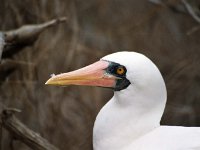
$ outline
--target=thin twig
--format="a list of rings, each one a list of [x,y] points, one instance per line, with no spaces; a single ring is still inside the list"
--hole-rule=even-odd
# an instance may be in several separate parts
[[[163,6],[163,8],[169,8],[175,12],[187,13],[187,12],[184,7],[181,3],[177,3],[177,1],[166,1],[164,2],[160,0],[150,0],[148,1],[156,5]]]
[[[188,0],[181,0],[182,2],[185,6],[188,12],[192,17],[192,18],[198,22],[199,23],[200,23],[200,19],[193,9],[191,5],[186,1]]]

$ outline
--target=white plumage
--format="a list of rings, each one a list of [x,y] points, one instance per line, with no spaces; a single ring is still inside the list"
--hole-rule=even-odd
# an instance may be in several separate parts
[[[114,95],[108,103],[102,108],[97,117],[94,125],[93,136],[93,144],[94,150],[200,150],[200,127],[189,127],[167,126],[160,126],[160,121],[163,114],[166,103],[167,95],[165,83],[160,72],[151,60],[141,54],[134,52],[120,52],[111,54],[104,57],[99,61],[91,65],[75,71],[54,76],[48,80],[46,84],[61,85],[68,85],[72,84],[77,85],[85,85],[109,87],[116,89]],[[116,67],[125,66],[119,69],[119,74],[116,73]],[[125,75],[123,73],[125,67],[127,71]]]
[[[101,110],[96,119],[94,129],[94,137],[93,141],[95,150],[200,150],[200,128],[190,127],[164,126],[160,126],[160,122],[166,103],[166,88],[162,76],[157,68],[148,58],[141,54],[133,52],[119,52],[104,57],[102,59],[118,63],[125,66],[127,69],[127,78],[131,83],[127,89],[115,92],[113,97]]]

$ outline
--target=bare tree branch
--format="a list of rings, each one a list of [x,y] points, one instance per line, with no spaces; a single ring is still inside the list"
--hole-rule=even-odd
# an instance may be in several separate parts
[[[5,109],[2,111],[1,118],[1,122],[3,127],[8,130],[11,135],[12,133],[12,135],[15,139],[20,141],[24,143],[28,146],[33,149],[40,150],[58,150],[58,148],[57,148],[51,144],[45,139],[41,137],[38,133],[34,132],[28,128],[21,122],[15,117],[14,113],[19,112],[21,112],[17,109]]]
[[[5,42],[7,43],[5,46],[3,53],[3,58],[11,57],[13,55],[20,51],[23,47],[28,46],[34,44],[34,43],[38,38],[41,33],[46,29],[50,27],[52,27],[60,23],[66,22],[66,17],[62,17],[60,18],[51,20],[41,24],[27,25],[25,25],[21,27],[18,29],[5,32]]]
[[[176,1],[172,2],[165,2],[165,3],[160,0],[149,0],[149,2],[150,2],[157,5],[166,6],[177,12],[185,13],[189,13],[193,19],[199,23],[200,23],[200,18],[197,14],[196,12],[195,14],[195,9],[186,1],[188,0],[183,0],[179,1],[182,3],[177,3]],[[187,33],[185,34],[190,35],[199,30],[200,29],[200,25],[194,27],[188,31],[187,32]]]

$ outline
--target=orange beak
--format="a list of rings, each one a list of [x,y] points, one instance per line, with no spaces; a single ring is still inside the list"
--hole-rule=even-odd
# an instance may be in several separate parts
[[[67,73],[62,73],[54,76],[49,79],[45,84],[52,85],[83,85],[92,86],[109,87],[114,87],[116,83],[116,79],[118,79],[118,77],[116,77],[107,73],[106,72],[107,67],[109,66],[109,62],[101,60],[99,61],[94,63],[90,65],[80,69]]]

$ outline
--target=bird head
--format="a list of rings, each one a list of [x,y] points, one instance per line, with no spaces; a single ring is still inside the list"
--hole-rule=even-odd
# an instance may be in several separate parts
[[[77,85],[96,86],[110,88],[116,90],[114,91],[119,91],[124,89],[128,87],[131,83],[130,82],[126,77],[127,70],[125,66],[120,64],[115,61],[111,61],[107,59],[102,58],[102,59],[90,65],[77,70],[66,73],[62,73],[57,75],[52,76],[46,83],[46,84],[53,85]]]
[[[96,86],[110,88],[114,90],[119,96],[138,96],[143,97],[141,96],[152,97],[166,97],[166,89],[164,81],[160,72],[153,62],[148,58],[142,54],[134,52],[127,52],[119,52],[108,55],[102,58],[98,61],[90,65],[74,71],[66,73],[62,73],[51,77],[46,83],[50,85],[77,85]]]

